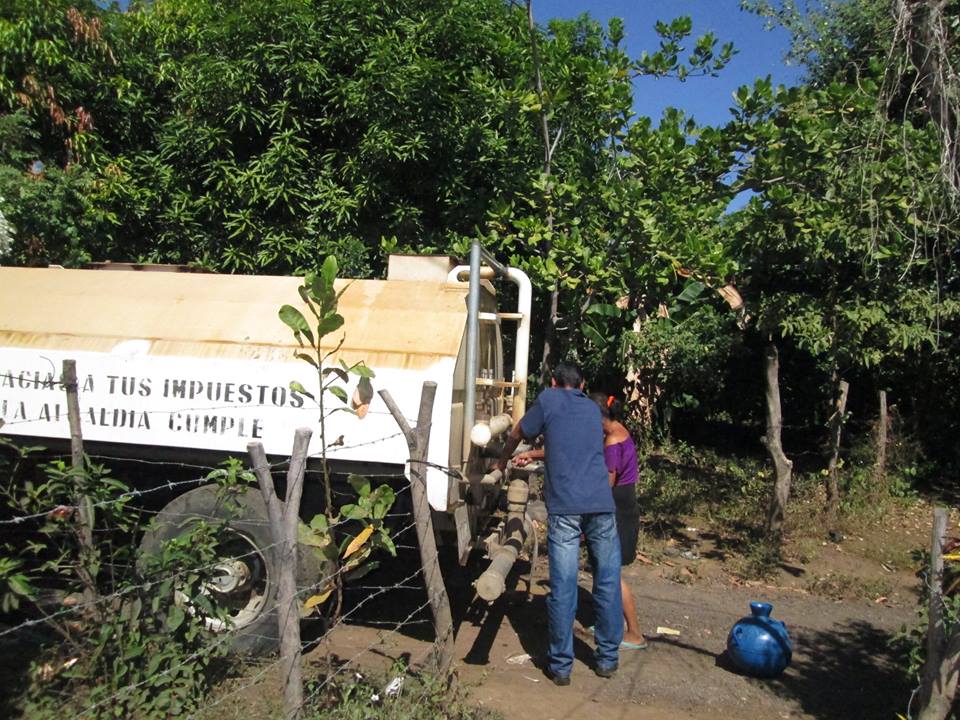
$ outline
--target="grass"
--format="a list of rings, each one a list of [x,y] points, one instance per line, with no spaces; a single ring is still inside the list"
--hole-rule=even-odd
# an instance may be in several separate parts
[[[845,456],[840,470],[841,506],[829,528],[825,525],[825,471],[808,457],[794,474],[782,544],[772,543],[766,538],[765,521],[773,480],[772,470],[764,457],[726,455],[679,441],[646,448],[645,456],[641,458],[638,497],[644,522],[640,550],[653,560],[661,558],[664,543],[672,538],[683,541],[683,529],[693,519],[714,538],[730,572],[744,579],[774,580],[784,564],[807,566],[821,559],[823,542],[829,542],[828,529],[844,535],[878,537],[877,526],[905,514],[918,500],[911,487],[917,460],[904,450],[891,456],[886,475],[879,479],[874,472],[872,441],[866,440],[854,446]],[[882,533],[883,539],[849,546],[868,562],[896,568],[909,567],[912,543],[894,533]],[[855,582],[834,578],[820,583],[822,593],[847,593],[857,597],[880,596],[885,587],[855,589]]]
[[[402,667],[396,667],[390,672],[365,674],[356,671],[337,674],[337,680],[324,686],[320,698],[304,716],[305,720],[433,720],[438,717],[453,720],[500,720],[500,714],[474,705],[464,690],[448,686],[445,682],[428,674],[408,672]],[[399,690],[392,691],[400,683]]]
[[[829,574],[812,578],[806,585],[805,589],[812,594],[835,600],[857,599],[866,600],[876,600],[882,597],[888,597],[893,590],[893,586],[889,581],[881,579],[866,579],[845,574]]]
[[[782,558],[781,549],[777,546],[764,540],[759,540],[750,543],[743,554],[735,558],[730,566],[734,574],[744,579],[774,580],[778,575]]]
[[[461,686],[452,686],[428,673],[412,670],[399,660],[391,668],[371,669],[356,664],[344,665],[335,660],[329,666],[325,660],[304,662],[306,704],[301,720],[434,720],[439,717],[448,720],[501,720],[501,716],[493,711],[479,707],[472,701],[467,689]],[[254,716],[266,720],[283,720],[282,684],[274,668],[265,673],[258,666],[271,661],[252,662],[233,682],[225,684],[210,699],[209,707],[198,715],[199,720],[245,720]],[[260,682],[250,684],[249,676],[259,676]]]
[[[790,539],[787,547],[784,554],[802,565],[807,565],[813,562],[819,557],[821,549],[821,543],[817,539],[810,537],[803,537],[795,539]]]
[[[667,443],[651,451],[642,460],[638,488],[638,500],[652,530],[675,526],[679,517],[700,514],[713,522],[740,528],[756,524],[757,518],[763,516],[762,508],[765,502],[763,489],[769,486],[769,471],[755,459],[723,456],[709,450],[699,450],[683,442]]]
[[[858,554],[865,559],[874,563],[887,565],[890,569],[899,569],[912,567],[916,564],[912,557],[915,547],[914,543],[907,541],[900,543],[894,537],[888,544],[866,543],[858,549]]]

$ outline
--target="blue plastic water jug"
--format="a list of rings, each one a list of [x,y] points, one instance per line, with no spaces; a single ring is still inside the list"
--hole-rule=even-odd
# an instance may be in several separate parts
[[[781,621],[770,617],[773,605],[763,602],[751,602],[750,606],[752,615],[742,618],[732,627],[727,640],[727,653],[734,665],[744,673],[757,677],[773,677],[780,674],[789,665],[792,655],[792,645],[785,624]]]

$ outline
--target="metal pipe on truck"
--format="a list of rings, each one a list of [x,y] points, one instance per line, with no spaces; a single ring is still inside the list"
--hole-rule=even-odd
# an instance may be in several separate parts
[[[532,286],[529,278],[523,271],[509,266],[506,270],[506,278],[516,285],[518,290],[516,313],[502,313],[501,317],[515,319],[517,323],[516,346],[517,350],[514,367],[514,380],[517,384],[516,391],[513,399],[512,414],[515,423],[525,414],[528,373],[528,351],[530,339],[532,294]],[[463,275],[469,273],[471,288],[474,284],[472,266],[461,265],[454,268],[448,273],[448,281],[459,282]],[[475,421],[475,407],[472,411],[469,406],[465,408],[465,428],[469,431]],[[479,279],[491,279],[498,274],[493,267],[479,267]],[[469,400],[471,391],[467,382],[466,394]],[[475,387],[472,398],[475,404]],[[465,445],[465,452],[469,450]]]
[[[525,480],[515,479],[510,482],[507,495],[508,505],[508,513],[500,534],[500,543],[496,545],[491,554],[491,564],[475,583],[479,596],[488,602],[492,602],[501,596],[506,588],[506,579],[514,565],[528,536],[532,531],[532,527],[526,517],[526,507],[529,495],[529,485]]]
[[[473,240],[471,244],[469,275],[466,354],[464,414],[464,429],[467,433],[474,425],[476,417],[476,379],[478,375],[478,363],[480,284],[481,247],[479,241]],[[464,461],[467,457],[466,452],[469,448],[465,448]]]
[[[513,425],[512,415],[505,413],[493,417],[488,421],[484,422],[480,422],[472,426],[470,433],[471,442],[479,447],[486,447],[492,439],[497,437],[510,430]]]

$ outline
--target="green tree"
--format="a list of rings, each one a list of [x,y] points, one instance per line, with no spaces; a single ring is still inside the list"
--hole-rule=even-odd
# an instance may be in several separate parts
[[[942,341],[937,320],[953,313],[953,305],[941,295],[938,248],[953,235],[948,224],[926,222],[915,214],[917,205],[945,202],[944,187],[933,172],[908,165],[899,145],[904,139],[916,148],[925,147],[928,157],[936,157],[936,140],[929,128],[904,126],[897,138],[877,132],[877,84],[863,78],[858,86],[832,83],[822,88],[772,89],[767,81],[738,91],[739,110],[735,121],[750,147],[749,161],[740,174],[741,185],[757,193],[737,216],[733,227],[745,294],[756,317],[757,329],[769,341],[768,354],[777,354],[776,342],[785,339],[818,360],[836,392],[854,376],[876,382],[877,373],[912,354],[935,347]],[[780,500],[771,508],[770,528],[777,531],[783,516]],[[835,474],[827,491],[832,506],[838,500]],[[789,477],[780,472],[780,487],[789,489]],[[835,463],[839,434],[831,448]]]
[[[482,221],[488,205],[524,176],[522,147],[529,133],[514,122],[520,102],[515,81],[522,56],[516,12],[498,0],[452,4],[437,1],[312,3],[302,0],[232,3],[229,11],[213,0],[162,0],[140,10],[129,24],[130,45],[155,48],[158,65],[154,82],[169,108],[156,113],[146,141],[115,157],[105,199],[119,219],[113,243],[138,258],[179,262],[195,261],[231,272],[292,272],[315,267],[318,257],[335,251],[348,275],[365,276],[382,269],[383,250],[447,251]]]
[[[95,118],[90,109],[103,104],[110,94],[109,76],[114,58],[105,35],[101,9],[92,2],[14,0],[0,8],[0,194],[5,198],[4,213],[18,231],[8,259],[18,264],[54,263],[77,264],[89,258],[102,226],[102,218],[91,200],[97,178],[88,165],[96,150]]]
[[[343,582],[367,573],[379,563],[368,558],[379,548],[396,555],[396,548],[383,522],[395,499],[394,490],[386,483],[372,490],[368,478],[351,474],[348,479],[356,495],[355,503],[335,505],[332,478],[328,463],[326,424],[332,414],[340,411],[355,414],[362,408],[365,413],[373,394],[372,380],[376,374],[362,361],[349,364],[339,357],[339,367],[331,361],[343,345],[344,335],[336,342],[332,336],[344,325],[344,319],[338,312],[339,299],[349,286],[336,290],[338,263],[333,255],[324,260],[319,273],[308,273],[298,290],[302,304],[314,319],[311,323],[297,307],[286,304],[279,309],[279,317],[291,330],[303,350],[296,357],[313,367],[315,374],[311,392],[298,381],[290,381],[290,388],[315,402],[319,411],[320,459],[325,500],[324,513],[314,517],[308,527],[301,523],[298,541],[313,548],[319,559],[334,569],[314,590],[303,606],[307,612],[319,607],[336,591],[333,618],[338,620],[341,609]],[[361,529],[354,534],[345,533],[338,544],[334,528],[348,520],[361,522]],[[364,402],[352,404],[345,389],[352,374],[358,378],[357,396]],[[327,403],[327,395],[337,398],[340,404],[331,409]]]
[[[546,34],[539,33],[533,22],[533,4],[527,3],[534,91],[525,100],[524,106],[539,131],[542,164],[522,195],[495,207],[490,216],[488,243],[498,247],[533,277],[535,286],[551,288],[543,306],[543,366],[548,365],[559,344],[593,357],[615,357],[623,317],[613,303],[631,286],[640,287],[649,271],[644,267],[621,267],[620,257],[631,244],[631,212],[637,185],[644,186],[643,160],[634,155],[644,131],[635,134],[634,127],[650,128],[648,120],[634,122],[632,80],[640,75],[675,75],[680,77],[719,72],[734,53],[731,45],[718,48],[716,38],[709,33],[696,40],[688,58],[681,57],[693,28],[688,17],[656,25],[662,42],[657,52],[632,59],[623,50],[623,23],[615,17],[606,28],[585,15],[570,21],[551,20]],[[687,150],[687,135],[662,143],[671,162]],[[664,135],[686,128],[686,121],[673,115],[666,119]],[[660,262],[661,272],[670,262]]]

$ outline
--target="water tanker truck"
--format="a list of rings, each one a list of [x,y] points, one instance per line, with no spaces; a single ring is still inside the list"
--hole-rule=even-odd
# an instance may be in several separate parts
[[[57,448],[70,441],[66,398],[60,379],[63,360],[75,360],[84,448],[88,454],[150,464],[213,466],[227,457],[247,458],[247,443],[260,441],[272,463],[289,456],[296,427],[319,427],[318,408],[296,385],[316,395],[316,371],[294,355],[303,351],[277,313],[282,304],[298,305],[301,278],[151,271],[150,267],[107,265],[101,269],[0,268],[0,433],[13,440]],[[461,562],[498,520],[498,510],[510,506],[513,544],[527,494],[523,488],[510,488],[501,474],[489,472],[497,439],[525,412],[531,285],[522,271],[501,266],[474,243],[470,265],[456,265],[447,257],[391,256],[386,280],[341,280],[337,284],[343,327],[328,337],[333,363],[363,363],[374,371],[373,390],[387,389],[407,419],[415,420],[424,381],[438,385],[431,420],[426,490],[439,540],[454,545]],[[266,508],[255,487],[242,494],[239,513],[231,518],[214,592],[231,611],[235,650],[261,651],[275,644],[275,569]],[[341,498],[349,495],[348,473],[407,481],[409,449],[383,399],[352,377],[342,388],[358,413],[336,412],[326,417],[327,459]],[[145,482],[174,488],[143,543],[149,547],[182,531],[185,517],[227,517],[214,486],[170,483],[154,469]],[[315,473],[305,484],[303,508],[323,508],[322,489]],[[302,552],[298,582],[308,587],[322,571]],[[496,286],[513,284],[516,306],[500,310]],[[502,560],[481,586],[499,588],[506,566]],[[513,334],[511,368],[504,365],[504,334]],[[313,433],[310,458],[320,455],[320,433]],[[503,557],[502,536],[493,533],[490,546]]]

